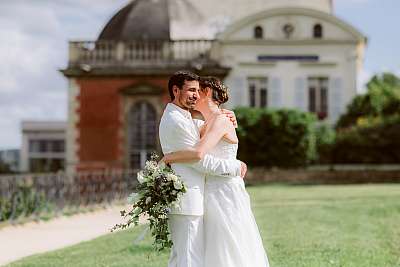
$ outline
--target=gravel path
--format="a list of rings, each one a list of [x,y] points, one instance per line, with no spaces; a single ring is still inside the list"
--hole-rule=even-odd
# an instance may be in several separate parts
[[[106,209],[69,216],[60,217],[44,222],[30,222],[22,225],[12,226],[7,226],[0,229],[0,266],[24,257],[35,254],[58,249],[92,239],[105,234],[110,233],[109,229],[117,223],[123,222],[119,212],[124,206],[115,206]]]

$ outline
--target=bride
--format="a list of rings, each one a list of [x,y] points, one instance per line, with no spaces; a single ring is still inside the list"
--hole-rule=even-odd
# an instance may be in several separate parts
[[[264,249],[257,225],[251,209],[249,196],[245,188],[243,180],[240,176],[236,177],[228,177],[206,176],[204,203],[205,207],[204,217],[205,237],[205,267],[269,267],[267,255]],[[238,140],[235,129],[229,118],[222,114],[219,106],[228,100],[227,89],[218,78],[210,77],[200,79],[200,99],[197,103],[195,109],[201,112],[205,120],[205,123],[195,120],[199,128],[201,139],[192,150],[177,151],[166,155],[162,159],[166,164],[199,161],[206,153],[224,159],[237,158]]]

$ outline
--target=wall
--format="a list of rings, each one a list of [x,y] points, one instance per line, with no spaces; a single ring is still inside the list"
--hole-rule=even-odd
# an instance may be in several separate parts
[[[67,151],[68,159],[67,163],[71,171],[76,169],[81,170],[92,170],[110,168],[125,168],[126,160],[125,114],[126,107],[124,103],[129,103],[133,101],[125,101],[126,97],[133,97],[124,95],[119,91],[126,87],[140,85],[144,83],[159,88],[164,88],[164,92],[156,98],[159,100],[154,103],[158,103],[157,111],[162,109],[168,101],[167,88],[167,77],[152,77],[116,78],[99,77],[95,78],[81,78],[76,80],[76,84],[79,88],[79,94],[70,93],[70,98],[74,99],[70,104],[71,108],[68,126],[68,132]],[[142,95],[140,97],[147,97]]]

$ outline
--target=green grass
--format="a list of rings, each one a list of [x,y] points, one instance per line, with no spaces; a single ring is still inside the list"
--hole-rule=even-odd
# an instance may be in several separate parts
[[[253,208],[264,242],[270,261],[271,267],[326,267],[334,266],[349,267],[400,267],[400,185],[362,185],[340,186],[288,186],[278,185],[268,186],[264,185],[255,187],[247,187],[252,199]],[[152,251],[149,236],[137,246],[132,245],[133,240],[142,229],[131,229],[131,230],[110,234],[94,240],[56,251],[28,257],[7,266],[96,266],[163,267],[167,266],[168,252],[157,254]]]

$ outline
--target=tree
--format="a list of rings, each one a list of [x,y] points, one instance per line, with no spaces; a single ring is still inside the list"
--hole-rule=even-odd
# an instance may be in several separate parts
[[[336,129],[347,128],[357,124],[360,119],[371,118],[383,118],[392,116],[400,113],[400,78],[393,74],[389,73],[385,73],[373,76],[367,84],[367,90],[366,94],[356,96],[350,104],[348,105],[346,113],[340,117],[336,125]]]

